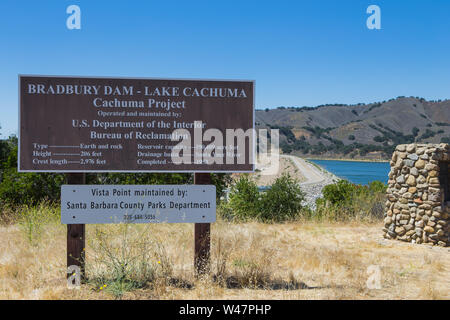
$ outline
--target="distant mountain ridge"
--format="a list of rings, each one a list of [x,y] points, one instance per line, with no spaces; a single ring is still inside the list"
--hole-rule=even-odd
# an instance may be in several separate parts
[[[256,128],[280,128],[280,145],[284,153],[295,153],[305,156],[322,158],[389,159],[396,144],[417,142],[424,143],[450,142],[450,100],[428,101],[422,98],[414,97],[399,97],[391,100],[376,103],[352,105],[332,104],[313,107],[288,108],[284,107],[256,111]]]

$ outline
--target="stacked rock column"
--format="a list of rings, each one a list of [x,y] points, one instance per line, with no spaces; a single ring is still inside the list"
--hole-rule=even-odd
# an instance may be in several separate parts
[[[443,190],[439,179],[440,161],[450,161],[449,155],[450,149],[448,144],[412,144],[408,145],[398,145],[392,157],[387,192],[387,198],[383,231],[386,238],[416,243],[428,243],[443,246],[449,246],[449,222],[450,206],[445,205],[443,197]]]

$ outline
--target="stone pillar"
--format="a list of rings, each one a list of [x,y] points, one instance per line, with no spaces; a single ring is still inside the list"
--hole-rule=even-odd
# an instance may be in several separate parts
[[[394,239],[415,243],[429,243],[434,245],[449,246],[449,221],[450,207],[445,205],[443,191],[439,177],[439,161],[449,161],[450,148],[449,144],[410,144],[408,145],[398,145],[392,157],[387,192],[387,198],[383,231],[385,238]]]

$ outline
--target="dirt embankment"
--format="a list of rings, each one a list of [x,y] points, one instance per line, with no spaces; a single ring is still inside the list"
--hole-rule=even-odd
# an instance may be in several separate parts
[[[290,155],[281,155],[279,158],[279,166],[276,174],[266,174],[266,167],[261,167],[261,169],[250,175],[251,179],[259,186],[269,186],[273,184],[278,177],[285,173],[289,173],[294,178],[298,180],[302,190],[305,194],[305,198],[304,205],[309,207],[314,210],[316,207],[316,199],[322,196],[322,190],[324,186],[333,183],[339,179],[338,177],[319,166],[313,163],[299,157]],[[239,174],[235,174],[234,178],[240,177]]]
[[[266,174],[265,166],[260,170],[255,171],[255,173],[250,174],[251,179],[259,186],[269,186],[273,184],[277,178],[281,177],[283,173],[288,173],[292,177],[296,179],[301,183],[306,181],[304,174],[295,164],[291,159],[287,157],[281,156],[279,159],[279,164],[278,171],[274,174]],[[234,177],[238,177],[240,175],[235,173]]]
[[[286,155],[281,157],[290,159],[300,172],[305,178],[303,182],[300,183],[302,191],[305,193],[305,199],[304,204],[314,210],[316,207],[316,200],[322,196],[322,190],[326,185],[331,184],[339,180],[339,178],[318,165],[295,156],[290,156]]]

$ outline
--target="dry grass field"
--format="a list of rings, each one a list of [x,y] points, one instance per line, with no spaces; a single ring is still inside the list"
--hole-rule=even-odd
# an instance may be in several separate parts
[[[0,299],[450,299],[450,248],[432,247],[385,240],[381,238],[381,225],[356,223],[339,224],[333,223],[293,222],[282,224],[265,224],[254,222],[239,224],[220,221],[212,225],[212,239],[211,276],[196,279],[193,270],[193,224],[127,225],[87,225],[87,282],[78,289],[68,289],[65,281],[66,263],[66,228],[56,220],[30,223],[26,222],[0,226]],[[366,270],[372,264],[381,268],[381,289],[368,289],[366,283],[369,275]]]

